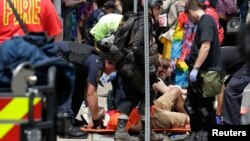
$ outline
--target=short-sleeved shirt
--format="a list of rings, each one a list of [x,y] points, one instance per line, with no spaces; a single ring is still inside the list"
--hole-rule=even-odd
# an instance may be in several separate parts
[[[51,0],[16,0],[13,3],[17,10],[17,11],[27,27],[29,32],[39,32],[46,31],[49,36],[54,36],[60,34],[62,31],[62,25],[56,10]],[[14,15],[7,1],[8,0],[1,0],[0,3],[0,44],[4,41],[10,38],[15,35],[24,35],[24,33]]]
[[[104,65],[102,60],[101,59],[97,54],[93,53],[92,52],[88,58],[87,56],[87,58],[83,63],[84,67],[86,68],[87,78],[87,82],[91,83],[92,84],[96,87],[98,86],[98,83],[99,79],[101,76],[103,72]]]
[[[212,71],[221,71],[221,64],[222,66],[221,57],[221,52],[219,43],[218,32],[216,24],[214,20],[210,15],[204,14],[200,19],[197,29],[194,41],[193,42],[190,53],[186,58],[187,63],[192,67],[192,65],[194,65],[196,60],[198,56],[199,50],[201,48],[201,44],[205,41],[211,41],[210,49],[207,57],[204,62],[200,68],[201,70]]]
[[[99,41],[109,34],[109,32],[113,31],[117,31],[116,30],[118,27],[123,17],[124,16],[120,14],[110,13],[108,14],[107,14],[100,18],[98,22],[95,25],[90,31],[91,34],[97,42]]]
[[[217,26],[219,36],[219,40],[220,44],[221,45],[224,39],[224,30],[220,25],[219,21],[219,17],[215,9],[211,7],[210,8],[206,8],[205,12],[207,12],[205,13],[213,17]]]

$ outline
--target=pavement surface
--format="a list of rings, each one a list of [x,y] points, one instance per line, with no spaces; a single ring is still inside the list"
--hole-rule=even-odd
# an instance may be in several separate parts
[[[58,136],[58,141],[114,141],[113,136],[114,135],[107,135],[93,134],[89,134],[88,139],[67,139],[59,138]],[[106,96],[109,90],[112,89],[112,85],[109,83],[108,83],[103,86],[105,87],[103,87],[99,85],[98,88],[97,95],[98,93],[98,103],[100,106],[101,107],[105,107],[103,108],[107,109]]]

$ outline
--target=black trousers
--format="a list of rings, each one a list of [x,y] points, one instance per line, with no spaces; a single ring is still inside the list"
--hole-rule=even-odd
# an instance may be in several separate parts
[[[121,69],[118,73],[121,77],[122,84],[125,96],[125,99],[118,105],[117,106],[118,110],[122,113],[129,115],[129,114],[133,108],[137,106],[140,102],[139,111],[141,115],[144,115],[144,106],[143,106],[145,102],[145,80],[144,69],[143,69],[136,64],[124,64]]]
[[[216,124],[215,111],[213,105],[215,98],[216,97],[203,98],[200,93],[196,93],[190,85],[189,85],[187,93],[187,97],[185,100],[185,108],[189,114],[190,120],[191,131],[195,131],[195,132],[203,130],[208,130],[209,126],[215,124]]]
[[[112,95],[113,101],[112,101],[113,103],[112,104],[113,108],[117,109],[117,105],[120,105],[125,98],[124,90],[123,89],[121,76],[120,76],[117,74],[115,79],[111,81],[112,85]]]
[[[75,116],[77,115],[83,101],[84,99],[86,106],[88,106],[88,103],[86,102],[87,98],[86,92],[87,86],[87,76],[88,72],[85,67],[84,67],[80,65],[75,65],[76,71],[75,87],[74,90],[72,97],[72,101],[71,108]],[[69,104],[68,106],[70,106]]]
[[[224,94],[223,111],[223,116],[225,125],[226,124],[240,125],[241,123],[241,117],[240,113],[241,105],[243,94],[243,92],[246,86],[249,84],[250,80],[250,66],[248,62],[247,64],[243,65],[243,67],[236,72],[232,77],[226,86]]]

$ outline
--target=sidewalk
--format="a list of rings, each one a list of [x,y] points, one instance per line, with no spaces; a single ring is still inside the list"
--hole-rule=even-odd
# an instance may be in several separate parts
[[[105,135],[93,134],[89,134],[88,139],[68,139],[58,138],[58,140],[56,141],[114,141],[113,136],[114,135]],[[103,108],[107,109],[106,95],[111,88],[112,90],[112,87],[110,83],[108,83],[103,86],[105,87],[99,86],[98,87],[98,92],[97,90],[98,98],[98,102],[100,103],[98,103],[100,107],[105,107]]]

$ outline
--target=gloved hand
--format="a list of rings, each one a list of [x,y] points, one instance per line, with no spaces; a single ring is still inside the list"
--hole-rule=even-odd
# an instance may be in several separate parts
[[[197,68],[193,68],[189,75],[189,79],[192,83],[193,82],[197,81],[197,75],[199,70]]]

